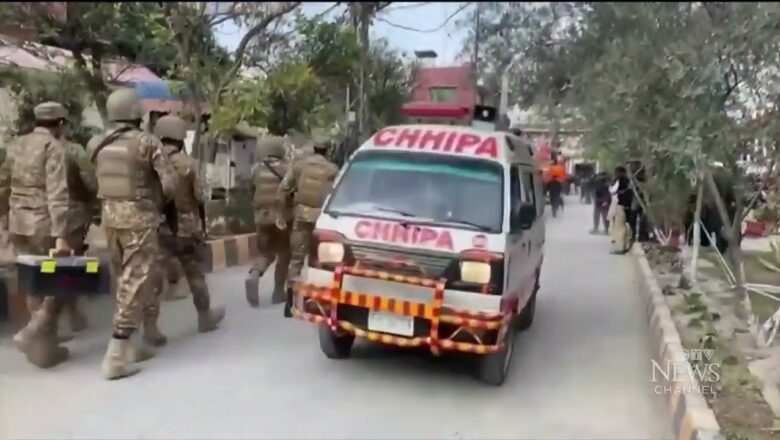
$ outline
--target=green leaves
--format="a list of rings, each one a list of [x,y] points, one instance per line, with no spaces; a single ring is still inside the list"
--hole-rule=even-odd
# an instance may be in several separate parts
[[[34,123],[33,108],[44,101],[53,101],[61,103],[67,109],[70,128],[70,139],[84,146],[93,133],[83,123],[83,112],[86,104],[82,96],[72,93],[73,90],[78,90],[84,87],[83,83],[79,76],[72,70],[57,74],[45,72],[29,72],[1,69],[0,74],[4,84],[10,88],[16,100],[18,116],[15,121],[14,131],[16,135],[25,134],[32,130]]]

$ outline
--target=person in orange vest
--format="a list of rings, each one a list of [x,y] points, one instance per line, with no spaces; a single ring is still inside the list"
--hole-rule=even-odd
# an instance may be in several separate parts
[[[553,216],[556,216],[558,209],[563,207],[563,199],[561,194],[566,177],[566,173],[564,165],[560,163],[557,155],[553,155],[552,160],[552,164],[549,168],[546,174],[546,185],[550,198],[550,202],[552,206]]]
[[[565,165],[559,162],[558,156],[553,157],[553,163],[549,170],[550,178],[555,180],[564,185],[567,179],[567,175]]]

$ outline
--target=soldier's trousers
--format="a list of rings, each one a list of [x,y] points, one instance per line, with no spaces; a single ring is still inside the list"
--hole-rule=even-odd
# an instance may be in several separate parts
[[[85,241],[89,230],[89,224],[86,225],[75,230],[68,235],[65,240],[68,245],[73,251],[75,255],[84,255],[87,246]],[[78,307],[79,297],[77,293],[68,297],[65,301],[65,307],[68,312],[72,314],[78,313],[77,309]]]
[[[31,295],[31,292],[22,292],[26,297],[26,301],[31,323],[37,322],[36,327],[40,328],[42,332],[52,332],[56,333],[57,325],[60,314],[64,306],[64,300],[53,297],[43,297]],[[54,247],[55,240],[50,237],[25,236],[14,234],[10,237],[16,255],[26,254],[29,255],[48,255],[50,249]]]
[[[274,224],[257,224],[258,250],[259,256],[255,261],[252,268],[262,276],[271,264],[276,260],[274,279],[276,288],[283,288],[287,275],[291,260],[290,241],[290,229],[280,230]]]
[[[168,258],[165,265],[165,268],[168,280],[171,284],[176,283],[181,279],[183,269],[178,259],[174,258]]]
[[[191,291],[194,305],[197,311],[204,312],[210,309],[210,297],[203,268],[203,253],[205,243],[201,240],[194,238],[173,237],[165,235],[161,242],[163,250],[158,255],[158,263],[163,263],[163,259],[176,259],[180,264]],[[160,264],[161,270],[157,270],[153,277],[154,286],[150,290],[144,309],[143,315],[145,320],[155,320],[159,317],[160,309],[160,303],[159,299],[166,268],[166,264]]]
[[[175,259],[172,249],[175,238],[169,233],[158,233],[159,241],[160,245],[156,257],[149,284],[147,285],[146,300],[143,307],[143,319],[149,321],[156,321],[160,313],[160,301],[164,287],[165,277],[171,282],[171,272],[174,268],[172,263]]]
[[[119,339],[128,339],[141,324],[143,307],[146,303],[153,277],[154,265],[158,260],[160,251],[159,240],[156,228],[137,230],[118,229],[106,227],[105,230],[114,273],[118,275],[116,293],[116,307],[113,322],[113,337]]]
[[[291,256],[288,274],[288,285],[291,285],[291,282],[300,275],[305,258],[310,249],[312,235],[314,230],[315,223],[311,222],[305,222],[294,220],[290,240],[291,252]]]

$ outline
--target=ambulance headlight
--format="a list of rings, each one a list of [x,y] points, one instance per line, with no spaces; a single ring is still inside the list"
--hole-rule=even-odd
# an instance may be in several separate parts
[[[461,281],[469,283],[484,284],[490,283],[491,275],[491,268],[490,264],[484,262],[466,261],[460,262]]]
[[[317,254],[317,258],[320,263],[340,263],[344,258],[345,251],[344,247],[341,243],[333,242],[323,242],[318,245]]]

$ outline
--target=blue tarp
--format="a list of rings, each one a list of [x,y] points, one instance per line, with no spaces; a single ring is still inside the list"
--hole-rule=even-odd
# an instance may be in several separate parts
[[[172,95],[166,82],[162,81],[156,81],[152,82],[141,82],[135,83],[135,88],[140,98],[146,100],[146,99],[161,100],[180,100]]]

